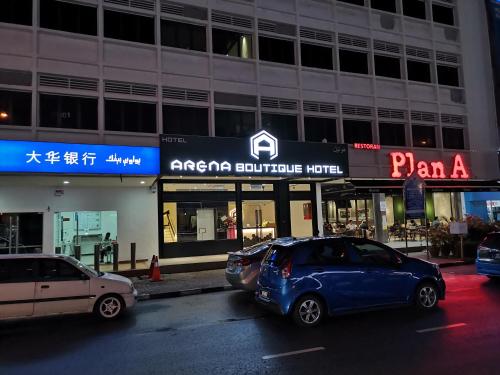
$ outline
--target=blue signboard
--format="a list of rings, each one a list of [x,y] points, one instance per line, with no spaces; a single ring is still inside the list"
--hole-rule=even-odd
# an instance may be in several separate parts
[[[115,174],[138,175],[159,175],[159,148],[153,147],[142,147],[84,144],[53,143],[45,142],[17,141],[0,140],[0,172],[56,173],[75,174]]]
[[[410,219],[415,219],[424,217],[425,211],[425,188],[424,181],[414,173],[406,180],[403,186],[405,206],[406,213],[406,217]]]

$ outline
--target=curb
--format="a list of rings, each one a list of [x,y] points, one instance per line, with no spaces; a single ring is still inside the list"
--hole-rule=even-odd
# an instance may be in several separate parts
[[[215,287],[199,288],[167,292],[147,294],[141,294],[137,296],[137,301],[144,301],[157,299],[161,299],[174,298],[193,295],[202,294],[212,293],[226,291],[234,290],[235,288],[231,286],[219,286]]]
[[[440,264],[439,263],[440,268],[443,268],[456,266],[467,265],[471,265],[475,263],[475,260],[458,260],[460,261],[448,262]]]

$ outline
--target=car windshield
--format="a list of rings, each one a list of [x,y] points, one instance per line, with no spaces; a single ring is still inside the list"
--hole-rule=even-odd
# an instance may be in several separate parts
[[[242,252],[249,255],[254,254],[263,250],[266,250],[269,246],[271,242],[272,241],[266,241],[257,244],[251,245],[253,246],[245,247],[242,251]]]
[[[273,245],[268,251],[265,257],[264,258],[263,262],[266,263],[276,266],[281,266],[291,253],[291,249],[288,247],[286,247],[278,245]]]
[[[66,258],[66,260],[75,266],[82,271],[92,274],[94,276],[98,277],[103,275],[105,273],[101,272],[98,272],[79,261],[73,258]]]

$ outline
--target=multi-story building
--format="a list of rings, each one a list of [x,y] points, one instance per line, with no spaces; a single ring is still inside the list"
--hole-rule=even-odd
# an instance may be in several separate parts
[[[427,216],[448,219],[471,213],[497,220],[498,193],[498,135],[485,3],[479,0],[81,0],[3,0],[0,15],[0,139],[24,141],[21,156],[31,159],[40,142],[109,145],[111,154],[117,145],[161,147],[161,171],[136,169],[123,178],[121,169],[95,170],[58,169],[59,173],[48,173],[56,162],[40,152],[47,169],[25,169],[29,174],[6,168],[0,178],[0,209],[5,229],[18,220],[43,222],[43,231],[35,235],[37,224],[17,233],[25,233],[21,243],[36,237],[44,252],[70,252],[73,244],[100,242],[107,231],[123,245],[136,241],[141,258],[159,250],[163,257],[216,254],[272,236],[321,234],[324,222],[368,221],[382,239],[382,230],[404,219],[401,185],[414,169],[427,183]],[[185,165],[185,161],[229,162],[235,169],[239,160],[248,160],[247,139],[262,129],[278,139],[276,144],[255,144],[274,157],[289,155],[284,163],[305,169],[262,172],[262,165],[239,171]],[[307,163],[324,165],[333,149],[332,164],[322,172],[305,173]],[[348,144],[348,170],[341,170],[346,158],[338,144]],[[58,163],[70,148],[53,144],[61,154]],[[180,168],[171,168],[174,154]]]

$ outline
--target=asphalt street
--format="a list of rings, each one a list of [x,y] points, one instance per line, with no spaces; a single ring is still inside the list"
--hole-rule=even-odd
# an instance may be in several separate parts
[[[300,329],[288,319],[271,314],[254,303],[252,295],[243,292],[233,291],[143,302],[121,319],[113,322],[100,322],[90,316],[75,316],[0,323],[0,375],[109,374],[401,374],[500,374],[500,283],[475,274],[474,265],[443,269],[448,287],[447,298],[434,313],[420,313],[411,308],[404,308],[331,318],[315,329]]]

